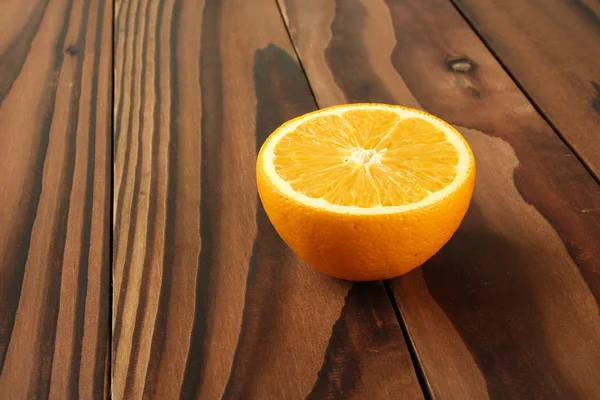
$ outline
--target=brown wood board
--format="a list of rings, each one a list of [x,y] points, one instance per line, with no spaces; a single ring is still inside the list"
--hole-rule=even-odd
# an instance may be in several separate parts
[[[301,0],[278,0],[320,108],[346,102],[382,102],[422,108],[454,124],[465,136],[476,155],[478,174],[472,205],[457,235],[425,266],[390,283],[432,396],[436,398],[595,398],[600,396],[600,264],[600,186],[535,109],[449,1],[443,0]]]
[[[482,1],[474,0],[452,0],[474,27],[512,75],[595,175],[600,180],[600,65],[600,3],[596,0],[535,1],[501,0]]]
[[[275,1],[180,1],[130,0],[116,4],[115,72],[114,301],[112,355],[114,398],[232,398],[247,399],[290,398],[423,398],[403,336],[382,283],[352,284],[325,277],[298,260],[275,233],[258,201],[254,179],[256,152],[266,136],[282,122],[316,107],[305,77],[297,61]]]
[[[41,398],[76,398],[99,399],[108,397],[108,374],[110,255],[110,237],[111,127],[112,3],[104,1],[23,1],[10,0],[2,2],[0,17],[0,267],[0,397],[8,399]]]

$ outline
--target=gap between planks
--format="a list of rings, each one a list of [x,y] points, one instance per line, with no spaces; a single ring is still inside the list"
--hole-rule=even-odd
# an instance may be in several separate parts
[[[113,352],[113,330],[114,272],[113,266],[114,258],[114,224],[113,226],[115,184],[114,180],[115,146],[115,95],[116,88],[115,84],[116,76],[115,62],[116,46],[116,38],[118,17],[117,12],[117,1],[112,1],[112,29],[113,35],[111,43],[111,63],[110,86],[112,87],[111,96],[111,111],[110,128],[111,132],[110,139],[111,154],[109,167],[110,173],[110,190],[109,195],[111,200],[109,207],[109,217],[111,222],[109,232],[109,256],[110,272],[109,276],[108,317],[108,346],[107,365],[108,399],[114,399],[113,388],[113,374],[112,370]]]

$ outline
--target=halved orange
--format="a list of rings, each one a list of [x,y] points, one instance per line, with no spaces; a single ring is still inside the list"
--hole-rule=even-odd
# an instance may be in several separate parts
[[[355,281],[385,279],[403,274],[422,264],[440,249],[457,229],[468,207],[473,189],[475,173],[474,157],[466,141],[451,125],[425,112],[402,107],[379,104],[354,104],[331,107],[301,116],[282,125],[263,144],[257,160],[257,182],[259,194],[266,212],[274,227],[290,248],[315,269],[332,276]]]

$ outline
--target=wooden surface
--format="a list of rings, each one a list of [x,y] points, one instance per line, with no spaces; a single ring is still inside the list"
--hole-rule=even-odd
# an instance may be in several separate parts
[[[108,377],[110,254],[109,214],[110,198],[111,99],[112,95],[111,72],[112,4],[104,1],[23,1],[10,0],[2,2],[0,16],[0,364],[0,397],[4,399],[73,398],[100,399],[108,397]]]
[[[319,106],[361,101],[388,102],[424,108],[459,127],[474,150],[479,169],[472,205],[461,228],[447,246],[423,267],[390,283],[432,397],[442,399],[523,398],[598,398],[600,394],[600,264],[600,187],[535,110],[451,4],[445,0],[418,1],[367,0],[323,1],[280,0],[281,5]]]
[[[0,399],[48,398],[182,399],[591,399],[600,398],[600,151],[596,135],[600,130],[599,4],[594,0],[547,1],[405,0],[146,0],[87,1],[5,0],[0,7]],[[475,152],[478,174],[473,201],[462,226],[449,243],[421,268],[392,281],[354,284],[325,277],[309,268],[288,249],[271,226],[257,197],[253,170],[257,151],[269,133],[285,120],[323,106],[361,101],[393,103],[424,109],[456,125]]]
[[[114,398],[282,399],[287,398],[331,399],[346,398],[424,398],[393,309],[382,283],[352,284],[320,275],[299,261],[283,243],[270,224],[258,200],[254,177],[255,156],[265,137],[281,123],[316,107],[305,77],[298,64],[277,7],[272,0],[193,1],[124,1],[117,4],[116,34],[114,288],[112,391]]]
[[[516,80],[600,181],[600,143],[598,139],[600,120],[600,2],[596,0],[575,0],[563,1],[541,0],[530,1],[510,0],[452,0],[465,15],[495,54],[510,71]]]

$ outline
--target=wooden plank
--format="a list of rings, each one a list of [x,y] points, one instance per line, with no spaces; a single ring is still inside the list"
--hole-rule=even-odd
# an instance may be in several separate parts
[[[478,175],[471,208],[455,237],[426,265],[390,283],[433,398],[598,398],[600,394],[600,262],[600,186],[535,110],[451,4],[445,0],[327,0],[279,0],[319,106],[362,101],[397,103],[425,109],[456,125],[472,146],[477,160]]]
[[[108,398],[109,288],[110,284],[109,237],[111,127],[112,3],[107,1],[9,1],[3,1],[0,23],[0,172],[0,297],[0,397],[10,399],[41,398],[76,398],[97,399]]]
[[[600,143],[597,138],[600,127],[600,3],[596,0],[547,1],[494,0],[490,1],[462,0],[452,0],[471,23],[506,67],[595,175],[600,180]]]
[[[276,235],[258,201],[254,177],[256,152],[267,135],[285,120],[315,109],[314,99],[296,59],[276,4],[270,0],[130,1],[117,3],[115,78],[115,178],[113,372],[113,398],[229,398],[252,399],[291,398],[423,398],[393,307],[381,283],[354,285],[322,276],[299,261]]]

